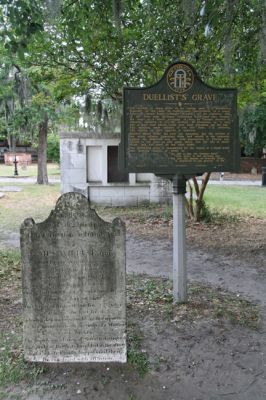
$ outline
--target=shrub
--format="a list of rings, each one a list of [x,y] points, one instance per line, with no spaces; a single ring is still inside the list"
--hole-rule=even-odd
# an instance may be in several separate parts
[[[48,135],[47,146],[47,158],[50,162],[51,161],[59,163],[60,161],[60,145],[59,136],[54,133],[52,133]]]

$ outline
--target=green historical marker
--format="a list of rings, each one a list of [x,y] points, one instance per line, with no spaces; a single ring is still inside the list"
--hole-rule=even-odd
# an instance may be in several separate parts
[[[173,296],[174,302],[187,302],[187,282],[186,259],[185,230],[185,203],[186,181],[188,177],[206,172],[221,171],[237,172],[240,164],[240,148],[238,134],[237,101],[237,94],[236,89],[228,89],[214,88],[202,82],[193,67],[185,62],[178,62],[169,66],[160,81],[154,85],[146,88],[124,88],[124,113],[120,151],[120,167],[130,172],[147,172],[172,179],[173,183]]]
[[[193,67],[185,62],[179,62],[169,66],[160,81],[154,85],[146,88],[124,88],[124,114],[120,152],[120,159],[121,167],[129,172],[148,172],[160,175],[176,175],[193,174],[216,171],[235,171],[239,170],[240,150],[238,135],[237,103],[237,94],[236,89],[228,89],[214,88],[202,82]]]

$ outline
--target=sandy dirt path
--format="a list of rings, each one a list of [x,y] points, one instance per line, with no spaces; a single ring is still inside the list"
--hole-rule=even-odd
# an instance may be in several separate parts
[[[255,255],[253,260],[245,262],[234,257],[230,257],[219,254],[210,253],[203,250],[193,249],[188,247],[187,252],[187,263],[188,279],[204,283],[208,283],[240,294],[254,301],[259,301],[262,305],[266,305],[266,271],[256,260]],[[172,241],[164,238],[152,238],[152,240],[145,240],[143,237],[139,238],[132,234],[127,234],[127,273],[147,274],[153,276],[160,276],[172,278]]]
[[[142,378],[128,366],[105,365],[85,366],[61,366],[52,368],[32,386],[21,384],[6,389],[5,399],[40,400],[131,400],[266,400],[266,345],[265,324],[260,331],[254,331],[244,326],[234,325],[211,319],[204,319],[196,321],[188,321],[180,325],[178,322],[155,318],[148,313],[138,314],[129,310],[128,320],[137,321],[143,337],[142,347],[149,356],[153,364],[152,370]],[[263,320],[266,321],[266,271],[260,263],[261,258],[248,257],[246,261],[235,255],[231,257],[215,252],[188,246],[188,278],[193,281],[205,283],[233,292],[258,303],[261,307]],[[172,244],[170,239],[154,237],[149,240],[134,233],[127,233],[127,272],[155,276],[172,277]],[[18,247],[18,237],[12,236],[12,244]],[[156,366],[156,360],[163,360]]]

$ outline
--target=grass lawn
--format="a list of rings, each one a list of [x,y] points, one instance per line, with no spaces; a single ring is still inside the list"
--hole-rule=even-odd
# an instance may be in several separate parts
[[[60,195],[60,184],[48,185],[26,184],[18,184],[17,182],[15,186],[22,188],[22,192],[5,192],[5,196],[0,201],[0,229],[4,231],[18,231],[21,224],[26,218],[31,217],[37,222],[43,221],[54,207],[57,199]],[[0,192],[2,186],[11,186],[8,184],[0,183]]]
[[[37,164],[33,164],[28,166],[25,169],[18,165],[18,172],[19,176],[24,177],[36,177],[37,179]],[[13,177],[14,175],[14,166],[8,166],[4,164],[0,164],[0,177]],[[57,164],[53,163],[49,163],[47,164],[48,172],[48,176],[55,177],[59,177],[60,175],[60,166]]]
[[[250,186],[228,186],[212,185],[208,185],[206,191],[206,195],[205,200],[211,211],[216,210],[225,213],[230,214],[245,215],[257,217],[262,218],[266,218],[266,188]]]
[[[260,328],[260,310],[258,306],[240,297],[237,293],[232,294],[196,283],[188,285],[189,303],[174,305],[172,301],[172,282],[166,279],[133,276],[127,278],[127,306],[128,330],[127,334],[129,371],[134,367],[141,377],[150,373],[149,379],[157,374],[160,361],[166,382],[170,371],[176,374],[176,359],[172,357],[171,346],[166,354],[170,358],[158,357],[158,349],[165,346],[165,331],[169,336],[173,331],[178,344],[185,336],[187,341],[185,348],[190,349],[201,341],[194,338],[202,338],[211,322],[215,323],[208,334],[224,338],[229,347],[230,354],[235,354],[236,345],[230,347],[230,334],[231,324],[234,324],[234,336],[236,331],[236,326],[240,325],[237,338],[243,342],[243,333],[249,328],[256,330]],[[80,375],[79,370],[69,372],[73,378],[65,377],[63,381],[61,376],[57,379],[58,373],[38,366],[38,364],[26,363],[23,358],[22,339],[21,269],[20,256],[18,249],[4,248],[0,253],[0,304],[3,305],[0,316],[0,399],[21,399],[20,393],[16,392],[13,398],[12,391],[20,381],[26,397],[42,395],[48,381],[49,390],[58,390],[51,393],[52,398],[64,399],[69,398],[67,394],[77,392],[77,382],[81,382],[80,388],[86,387],[87,393],[94,383],[105,377],[100,370],[99,375]],[[0,201],[0,236],[12,231],[17,233],[21,224],[25,218],[32,217],[37,222],[43,221],[54,207],[57,199],[60,195],[60,184],[50,185],[24,184],[16,181],[13,185],[23,189],[19,192],[5,192],[5,196]],[[233,187],[208,185],[207,196],[209,206],[230,213],[256,215],[266,218],[266,189],[251,187]],[[140,225],[147,221],[148,216],[164,215],[170,219],[171,206],[152,206],[137,208],[112,208],[97,207],[101,216],[109,214],[112,218],[116,216],[125,217],[129,215]],[[260,345],[261,334],[253,331],[252,336],[244,335],[244,348],[248,348],[252,342]],[[121,369],[111,368],[106,385],[113,381],[118,383],[121,379]],[[124,370],[128,381],[137,381],[136,375]],[[227,367],[223,352],[216,365]],[[219,354],[222,342],[218,340],[213,354]],[[12,186],[8,183],[0,183],[0,193],[3,186]],[[180,356],[187,360],[187,349]],[[197,235],[201,235],[200,231],[205,223],[198,227]],[[164,337],[162,342],[156,342],[158,337]],[[191,329],[196,331],[195,336],[191,335]],[[232,225],[232,231],[235,235],[235,225]],[[151,229],[157,230],[157,223]],[[168,208],[170,213],[165,215]]]
[[[18,232],[21,224],[26,218],[31,217],[37,222],[43,221],[55,206],[56,201],[60,195],[60,184],[49,185],[25,184],[17,181],[11,184],[21,188],[22,192],[5,192],[5,196],[0,201],[0,230],[3,232]],[[266,218],[266,188],[255,187],[208,185],[206,192],[206,201],[208,206],[211,211],[217,211],[222,214],[250,216],[262,218]],[[135,217],[145,222],[147,216],[151,214],[161,216],[168,220],[172,217],[172,206],[159,206],[151,205],[151,206],[139,208],[113,208],[97,207],[99,214],[104,218],[109,215],[108,219],[112,219],[118,216],[122,218]],[[0,193],[2,186],[10,186],[10,183],[0,183]]]

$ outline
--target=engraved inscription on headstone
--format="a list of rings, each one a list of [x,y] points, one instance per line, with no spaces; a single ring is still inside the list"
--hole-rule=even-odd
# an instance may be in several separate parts
[[[31,361],[50,362],[126,362],[126,327],[125,284],[125,226],[121,220],[115,219],[112,223],[104,222],[90,206],[86,197],[77,193],[68,193],[61,196],[47,220],[37,224],[31,219],[26,219],[21,228],[22,273],[24,321],[23,331],[25,359]]]
[[[239,164],[240,149],[237,129],[238,125],[236,106],[236,89],[222,89],[210,87],[201,81],[193,67],[189,63],[180,62],[169,66],[161,80],[153,86],[140,88],[124,88],[124,121],[120,151],[120,165],[130,172],[152,172],[156,174],[186,174],[213,171],[237,171]]]

